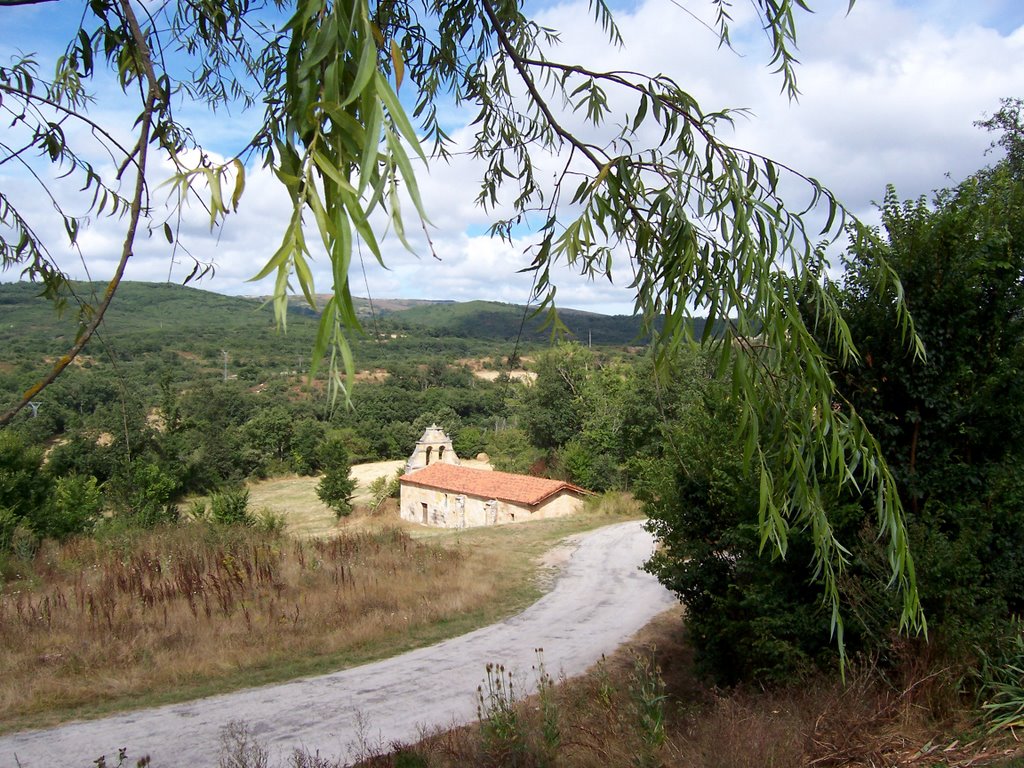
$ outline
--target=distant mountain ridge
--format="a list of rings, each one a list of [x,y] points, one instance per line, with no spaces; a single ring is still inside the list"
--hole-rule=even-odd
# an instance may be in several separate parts
[[[552,338],[545,314],[535,316],[535,307],[483,300],[468,301],[407,299],[370,299],[354,297],[357,314],[367,330],[371,332],[374,320],[405,330],[421,330],[433,335],[485,340],[510,341],[519,338],[537,343]],[[585,343],[604,345],[643,345],[649,341],[649,335],[643,332],[641,318],[634,316],[612,315],[567,308],[558,308],[558,316],[567,329],[569,338]],[[302,315],[316,315],[301,296],[293,296],[289,302],[290,310]],[[317,295],[318,306],[324,305],[331,295]]]
[[[462,302],[440,300],[355,298],[357,312],[368,335],[399,332],[436,337],[455,337],[478,340],[546,342],[551,339],[551,330],[533,309],[519,305],[481,300]],[[267,298],[230,296],[178,284],[123,282],[107,316],[108,333],[118,328],[130,332],[147,331],[155,336],[172,328],[191,333],[187,328],[199,326],[203,335],[243,331],[247,328],[267,328],[273,321]],[[54,338],[74,334],[74,302],[70,300],[64,318],[58,318],[49,304],[38,296],[40,287],[27,283],[0,283],[0,338],[11,338],[27,331]],[[643,345],[649,340],[638,317],[609,315],[572,309],[559,309],[559,316],[571,339],[596,345]],[[289,300],[289,314],[294,316],[299,330],[318,315],[299,296]],[[85,297],[103,292],[100,284],[75,283],[76,293]],[[330,296],[318,296],[318,305],[322,307]],[[699,334],[704,322],[698,319],[696,330]]]

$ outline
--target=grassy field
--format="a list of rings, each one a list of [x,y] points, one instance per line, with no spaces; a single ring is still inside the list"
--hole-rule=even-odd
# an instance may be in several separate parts
[[[251,529],[189,524],[153,531],[128,531],[43,547],[30,562],[8,562],[0,600],[0,730],[9,731],[190,698],[334,670],[419,647],[482,626],[522,609],[539,596],[547,580],[542,556],[562,537],[637,515],[634,504],[612,497],[574,517],[510,526],[448,532],[400,523],[396,517],[355,515],[326,538],[272,537]]]
[[[321,501],[316,493],[317,477],[290,475],[249,484],[249,502],[252,509],[257,511],[268,510],[285,517],[288,535],[301,538],[308,538],[333,535],[341,526],[334,512]],[[353,466],[351,475],[358,481],[353,501],[356,506],[368,504],[369,500],[368,486],[377,477],[392,477],[406,463],[400,460],[369,463]]]

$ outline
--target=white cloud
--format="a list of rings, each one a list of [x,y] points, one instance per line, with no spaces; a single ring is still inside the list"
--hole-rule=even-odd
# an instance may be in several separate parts
[[[847,0],[824,3],[815,15],[800,13],[800,101],[791,104],[779,92],[782,80],[768,71],[768,45],[744,3],[735,7],[734,51],[719,49],[715,36],[670,0],[646,0],[617,15],[627,47],[611,50],[583,1],[545,7],[540,20],[563,32],[559,56],[599,68],[668,73],[688,89],[706,109],[748,107],[753,116],[738,119],[732,139],[736,144],[776,158],[828,184],[857,214],[872,217],[871,201],[881,199],[886,183],[894,183],[902,198],[920,195],[959,179],[989,161],[983,154],[991,139],[971,123],[998,108],[999,97],[1018,95],[1024,74],[1024,20],[1016,3],[996,0],[973,3],[861,1],[847,17]],[[461,153],[420,173],[419,184],[433,224],[431,235],[440,262],[431,257],[411,215],[409,226],[420,257],[408,255],[392,235],[383,245],[390,271],[382,270],[364,248],[366,279],[372,295],[465,300],[479,298],[522,303],[529,297],[532,275],[516,273],[529,263],[529,233],[518,231],[512,244],[481,236],[493,217],[475,205],[481,165]],[[216,262],[216,276],[200,284],[203,288],[232,293],[268,293],[273,282],[247,283],[278,245],[288,212],[288,199],[266,170],[250,166],[241,210],[211,237],[205,212],[196,204],[184,212],[179,240],[198,260]],[[588,281],[563,268],[557,272],[560,305],[629,312],[633,301],[627,290]],[[171,248],[159,233],[140,240],[127,275],[132,280],[182,279],[192,265],[186,257],[171,267]],[[93,278],[108,277],[118,254],[122,225],[116,220],[101,219],[81,238]],[[224,150],[246,121],[222,116],[201,118],[202,132]],[[329,270],[323,255],[313,264],[320,289],[329,287]],[[459,149],[469,147],[473,127],[453,131]],[[365,294],[362,269],[357,264],[352,273],[353,293]],[[46,201],[31,197],[26,204],[36,215],[45,216]],[[683,4],[706,16],[709,3],[692,0]],[[622,287],[632,278],[627,265],[615,267]],[[557,157],[540,161],[546,175],[555,173]],[[77,255],[67,254],[67,268],[78,275]],[[612,98],[620,118],[628,106]],[[51,218],[50,230],[56,237],[61,226]],[[0,180],[7,192],[10,176]],[[123,127],[134,118],[120,117]]]

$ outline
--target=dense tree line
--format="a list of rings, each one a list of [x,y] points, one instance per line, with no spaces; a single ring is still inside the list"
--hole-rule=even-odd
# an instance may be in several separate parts
[[[888,582],[890,564],[873,528],[877,509],[852,493],[823,487],[838,540],[845,543],[841,579],[847,652],[864,652],[889,665],[914,657],[923,643],[961,669],[971,660],[1017,642],[1024,597],[1024,500],[1019,483],[1024,456],[1024,176],[1012,150],[1006,159],[927,199],[901,201],[890,188],[881,207],[881,229],[852,231],[842,283],[831,286],[862,354],[845,367],[835,355],[838,387],[832,408],[859,412],[881,445],[906,513],[918,589],[928,622],[928,635],[902,640],[899,604]],[[791,530],[787,557],[767,557],[757,527],[758,485],[733,446],[738,415],[728,386],[714,382],[671,430],[676,457],[640,489],[663,547],[650,566],[684,601],[703,667],[723,683],[741,680],[781,681],[816,665],[835,665],[834,623],[828,607],[822,604],[811,562],[811,530]],[[921,359],[910,352],[896,319],[895,292],[881,304],[877,297],[879,255],[896,269],[927,355]],[[1020,123],[1015,122],[1007,148],[1019,147]],[[825,334],[821,344],[835,353]]]

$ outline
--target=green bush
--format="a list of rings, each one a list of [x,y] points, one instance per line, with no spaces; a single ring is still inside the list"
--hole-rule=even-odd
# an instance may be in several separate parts
[[[271,537],[278,537],[284,534],[287,527],[287,522],[286,517],[282,514],[277,513],[268,508],[264,508],[253,516],[255,530]]]
[[[298,421],[295,425],[291,442],[291,463],[294,471],[301,475],[315,475],[320,469],[320,465],[317,450],[319,443],[324,439],[325,427],[321,422],[309,418]]]
[[[51,511],[53,488],[50,476],[41,470],[43,454],[41,448],[29,446],[10,429],[0,431],[0,508],[4,508],[21,520],[25,521],[33,528],[44,528]]]
[[[20,520],[13,511],[6,507],[0,507],[0,552],[7,552],[11,550],[14,538],[15,529],[19,526]]]
[[[927,200],[899,201],[891,188],[886,195],[880,232],[855,231],[844,261],[847,271],[842,288],[832,286],[860,355],[845,365],[836,364],[834,408],[858,413],[880,443],[904,508],[919,597],[928,623],[929,655],[957,667],[997,647],[1024,609],[1024,492],[1020,490],[1024,452],[1024,178],[1004,161]],[[663,545],[648,567],[685,602],[700,661],[721,681],[778,680],[830,658],[830,617],[822,610],[811,559],[813,530],[788,530],[786,559],[760,557],[758,482],[748,467],[757,460],[744,462],[732,445],[737,423],[726,392],[692,386],[703,402],[687,397],[667,429],[674,455],[635,461],[637,493],[647,502],[652,527]],[[825,481],[819,490],[830,530],[843,545],[845,565],[838,580],[848,653],[863,649],[882,662],[900,662],[894,641],[900,629],[900,607],[887,582],[892,566],[874,528],[877,521],[875,499],[837,496]],[[902,291],[928,356],[914,356],[899,328],[896,295]],[[819,344],[839,362],[834,329],[820,328]],[[899,273],[900,286],[893,286],[890,268]],[[819,307],[806,306],[809,319]]]
[[[822,608],[820,587],[813,579],[811,560],[813,549],[808,532],[790,531],[786,558],[774,558],[762,551],[758,525],[758,484],[752,472],[746,469],[734,437],[738,416],[724,384],[701,382],[702,396],[686,398],[667,437],[675,449],[670,456],[633,461],[634,493],[645,505],[650,527],[662,544],[646,566],[685,603],[698,669],[721,685],[731,685],[750,680],[763,684],[781,684],[818,666],[835,666],[836,658],[827,613]],[[846,644],[855,650],[857,633],[851,628]]]
[[[30,525],[23,521],[19,521],[10,532],[10,551],[18,558],[25,561],[30,560],[34,557],[39,548],[40,542],[40,538]]]
[[[352,510],[351,497],[355,489],[355,482],[350,476],[351,467],[345,440],[339,436],[330,436],[322,443],[319,450],[320,463],[324,473],[316,488],[317,495],[325,504],[333,510],[338,518],[349,515]]]
[[[120,465],[106,487],[109,495],[119,516],[127,523],[142,527],[149,527],[178,521],[178,509],[172,502],[178,488],[177,480],[154,463],[141,459]]]
[[[570,440],[558,453],[560,466],[569,481],[589,490],[600,492],[621,488],[622,474],[615,457],[597,448],[584,434]]]
[[[368,489],[370,496],[370,506],[373,511],[377,511],[386,499],[391,498],[398,498],[400,491],[400,485],[399,480],[403,473],[403,469],[399,469],[396,473],[391,476],[381,476],[376,478],[369,484]]]
[[[231,488],[212,494],[210,498],[210,518],[213,522],[223,525],[239,525],[252,526],[257,522],[249,511],[249,491],[245,488]]]
[[[488,441],[486,451],[494,468],[500,471],[519,473],[526,473],[533,464],[543,456],[543,452],[532,446],[527,435],[523,430],[515,428],[508,428],[492,432]]]
[[[103,498],[95,477],[72,474],[55,479],[54,486],[53,511],[48,520],[48,524],[44,534],[58,538],[62,538],[85,531],[99,518],[103,508]]]

